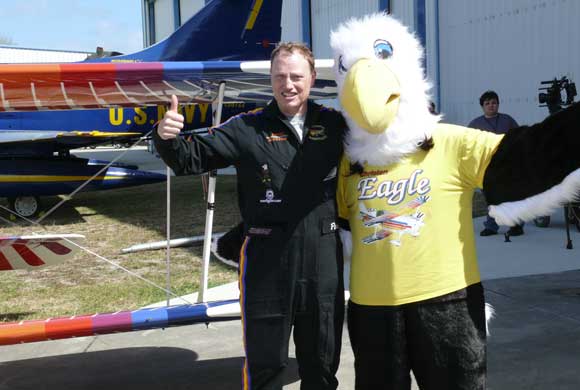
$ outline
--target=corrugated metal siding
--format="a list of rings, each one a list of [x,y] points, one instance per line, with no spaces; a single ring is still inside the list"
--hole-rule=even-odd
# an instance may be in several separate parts
[[[174,30],[173,2],[173,0],[156,0],[154,5],[155,9],[155,43],[160,42],[171,34]]]
[[[205,0],[180,0],[180,8],[181,24],[183,24],[202,8],[206,4]]]
[[[60,51],[35,49],[11,47],[0,47],[0,63],[40,63],[63,62],[70,62],[81,61],[86,59],[89,53],[83,52]]]
[[[438,111],[441,103],[438,100],[438,43],[437,30],[438,30],[436,1],[426,1],[426,42],[425,46],[426,64],[426,72],[427,78],[433,87],[430,92],[432,97],[431,99],[436,105]]]
[[[311,3],[312,27],[312,40],[313,52],[317,58],[331,58],[332,54],[329,44],[329,37],[330,31],[340,23],[352,17],[361,16],[379,11],[379,2],[376,0],[312,0]]]
[[[538,107],[538,89],[540,81],[566,75],[576,82],[580,83],[580,54],[578,40],[580,33],[580,2],[569,0],[515,0],[511,1],[495,0],[481,1],[448,0],[439,2],[440,12],[440,40],[441,94],[442,108],[449,122],[465,124],[482,112],[477,98],[487,89],[494,89],[500,95],[500,111],[511,115],[521,124],[537,122],[547,115],[547,109]]]
[[[412,30],[416,29],[415,28],[414,21],[414,2],[409,0],[390,0],[390,13],[397,19],[407,26]]]
[[[302,35],[302,22],[302,0],[284,0],[282,4],[282,16],[281,25],[282,29],[281,38],[282,41],[293,41],[300,42],[304,41],[304,37]]]

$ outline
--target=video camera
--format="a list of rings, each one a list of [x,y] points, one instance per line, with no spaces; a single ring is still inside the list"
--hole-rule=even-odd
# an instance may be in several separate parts
[[[539,92],[538,99],[541,107],[548,107],[550,115],[555,113],[572,104],[577,93],[575,84],[569,80],[565,76],[560,79],[555,78],[549,81],[541,81],[541,85],[549,85],[546,87],[540,87],[539,90],[544,92]],[[572,242],[570,238],[570,232],[569,225],[574,223],[580,232],[580,206],[569,203],[564,206],[566,223],[567,241],[566,249],[572,249]],[[534,219],[535,225],[539,227],[548,227],[550,223],[550,216],[543,216]],[[565,102],[562,98],[562,89],[566,94]]]
[[[541,107],[548,107],[550,114],[554,113],[562,109],[563,106],[568,106],[574,102],[574,98],[577,94],[576,85],[565,76],[560,79],[555,78],[549,81],[541,81],[541,85],[548,85],[550,86],[538,88],[541,91],[547,91],[545,92],[539,92],[538,99]],[[562,98],[562,89],[566,94],[565,102]]]

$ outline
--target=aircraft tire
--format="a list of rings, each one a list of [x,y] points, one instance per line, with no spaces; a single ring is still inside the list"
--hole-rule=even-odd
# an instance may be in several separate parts
[[[40,198],[36,196],[18,196],[20,197],[10,198],[9,201],[10,209],[19,215],[27,218],[34,217],[38,215],[41,209],[41,205]]]

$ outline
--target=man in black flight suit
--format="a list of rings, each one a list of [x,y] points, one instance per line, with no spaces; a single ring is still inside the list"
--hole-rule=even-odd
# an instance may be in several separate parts
[[[342,151],[342,141],[346,126],[340,114],[309,101],[308,97],[316,76],[313,55],[306,46],[296,43],[282,43],[272,52],[270,73],[274,100],[266,107],[236,116],[215,128],[209,137],[196,137],[187,141],[178,136],[184,122],[177,110],[177,98],[173,95],[171,107],[159,125],[154,138],[157,151],[177,175],[196,174],[233,165],[237,169],[239,206],[244,223],[244,240],[240,254],[240,273],[239,280],[243,335],[246,358],[243,370],[243,389],[282,389],[283,372],[288,362],[288,346],[292,325],[302,389],[336,389],[338,382],[335,376],[339,362],[344,306],[342,255],[338,237],[335,201],[336,167]]]

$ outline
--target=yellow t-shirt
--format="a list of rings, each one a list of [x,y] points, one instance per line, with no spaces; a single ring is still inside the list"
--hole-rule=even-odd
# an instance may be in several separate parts
[[[375,166],[365,165],[363,173],[350,173],[350,163],[345,156],[341,162],[337,196],[340,217],[350,222],[353,244],[350,283],[350,297],[356,304],[371,305],[397,305],[425,300],[455,291],[480,281],[475,248],[472,219],[472,201],[474,189],[481,188],[485,171],[499,143],[503,136],[458,126],[439,124],[433,134],[434,147],[428,151],[419,151],[389,166]]]

